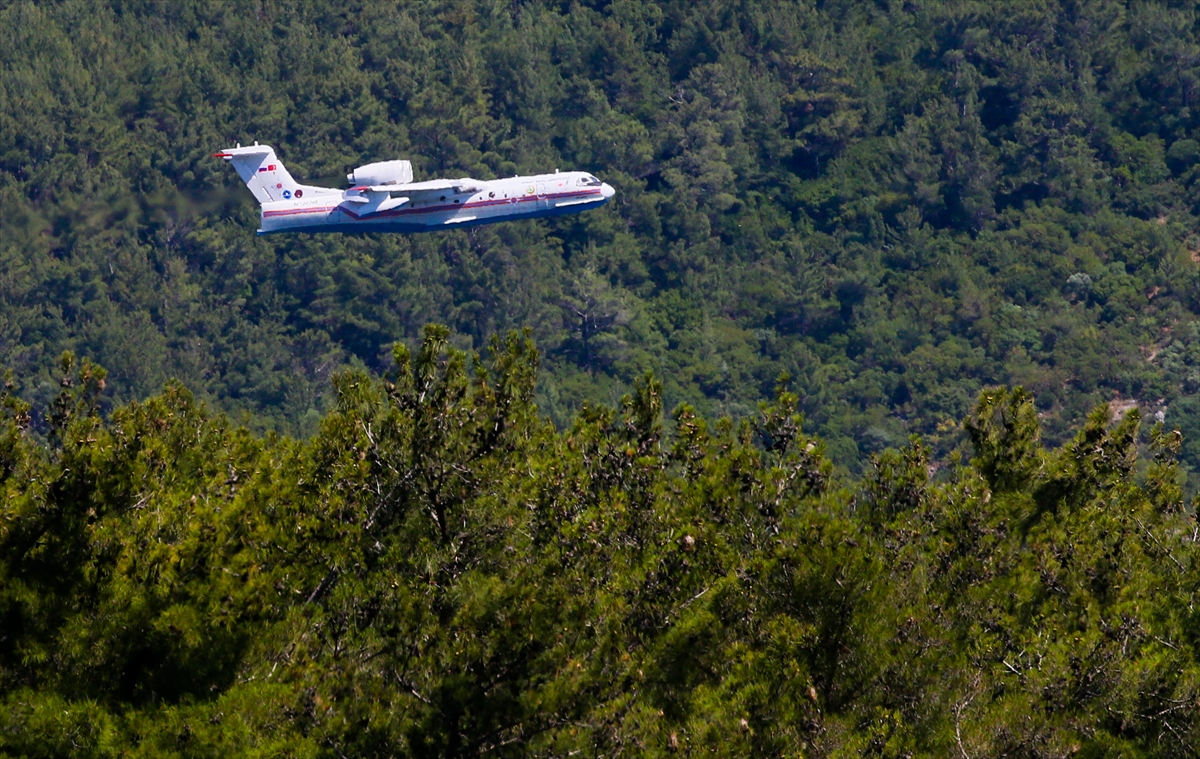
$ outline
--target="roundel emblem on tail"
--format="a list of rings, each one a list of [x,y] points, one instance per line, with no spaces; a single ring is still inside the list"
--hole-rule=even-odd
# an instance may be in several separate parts
[[[279,183],[277,183],[276,187],[277,189],[281,189],[283,186],[281,182]]]
[[[303,192],[301,189],[297,189],[294,194],[294,197],[298,199],[302,197],[303,196]]]
[[[284,190],[282,194],[283,194],[284,199],[289,199],[293,196],[292,195],[291,191],[287,190]]]

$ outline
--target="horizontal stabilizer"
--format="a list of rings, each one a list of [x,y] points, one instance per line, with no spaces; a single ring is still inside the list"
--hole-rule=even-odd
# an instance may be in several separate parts
[[[264,156],[268,154],[273,154],[274,150],[271,146],[263,145],[254,145],[243,147],[229,148],[213,154],[212,157],[217,158],[231,159],[239,157]]]

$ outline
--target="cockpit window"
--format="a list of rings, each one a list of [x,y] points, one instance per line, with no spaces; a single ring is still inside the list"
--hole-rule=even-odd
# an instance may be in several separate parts
[[[592,175],[586,175],[577,181],[578,186],[599,186],[603,183]]]

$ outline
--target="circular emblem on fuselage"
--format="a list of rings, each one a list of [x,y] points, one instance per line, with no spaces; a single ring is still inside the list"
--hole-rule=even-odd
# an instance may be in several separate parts
[[[291,191],[287,190],[283,190],[283,195],[284,199],[291,199],[292,195]]]
[[[297,189],[294,194],[295,198],[299,199],[303,196],[303,192],[301,189]]]

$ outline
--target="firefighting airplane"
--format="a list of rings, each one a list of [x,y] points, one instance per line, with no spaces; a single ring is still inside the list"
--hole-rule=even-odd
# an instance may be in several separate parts
[[[448,179],[414,182],[410,161],[398,160],[374,163],[359,167],[346,177],[352,186],[344,191],[332,188],[304,185],[295,181],[270,146],[258,145],[225,149],[213,155],[231,163],[261,205],[261,226],[257,234],[291,231],[322,232],[396,232],[407,233],[478,225],[508,220],[569,214],[602,206],[615,194],[614,188],[585,172],[566,172],[492,180]]]

